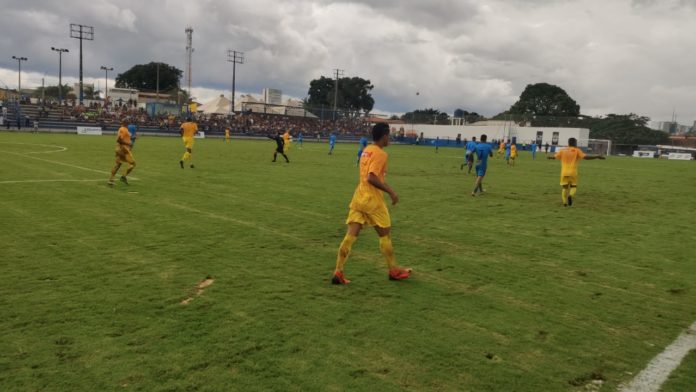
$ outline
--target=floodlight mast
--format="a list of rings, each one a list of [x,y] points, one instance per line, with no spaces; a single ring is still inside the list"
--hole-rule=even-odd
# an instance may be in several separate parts
[[[79,40],[79,104],[83,105],[84,98],[83,79],[83,41],[86,40],[90,41],[94,40],[94,29],[92,26],[88,26],[79,24],[70,24],[70,37],[74,38]]]

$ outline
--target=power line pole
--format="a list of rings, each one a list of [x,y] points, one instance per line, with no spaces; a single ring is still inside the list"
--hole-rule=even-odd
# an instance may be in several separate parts
[[[157,65],[156,80],[156,102],[159,103],[159,95],[160,77],[160,64],[158,61]]]
[[[69,51],[68,49],[51,47],[51,50],[54,51],[58,52],[59,56],[59,84],[58,88],[59,92],[59,102],[62,106],[63,95],[62,78],[62,54],[64,53],[68,53]]]
[[[108,100],[108,72],[114,70],[114,68],[112,67],[101,66],[100,69],[105,71],[105,93],[104,100],[105,108],[106,108]]]
[[[22,57],[12,56],[12,59],[16,60],[18,63],[18,93],[21,100],[21,61],[25,61],[29,60],[25,57]]]
[[[194,51],[192,44],[192,38],[193,30],[190,26],[185,29],[186,35],[186,40],[187,62],[187,82],[189,100],[191,97],[192,72],[192,55]]]
[[[80,105],[83,105],[84,96],[83,81],[83,41],[86,40],[90,41],[94,40],[94,29],[92,26],[88,26],[79,24],[70,24],[70,37],[74,38],[79,40],[79,101]]]
[[[227,61],[233,63],[232,87],[231,94],[232,92],[231,101],[231,107],[230,114],[234,116],[235,108],[236,81],[236,64],[244,64],[245,59],[244,57],[244,53],[233,50],[228,50]]]
[[[333,110],[333,119],[335,123],[337,119],[337,106],[338,92],[339,78],[343,76],[344,76],[344,70],[340,69],[334,69],[335,81],[334,95]]]

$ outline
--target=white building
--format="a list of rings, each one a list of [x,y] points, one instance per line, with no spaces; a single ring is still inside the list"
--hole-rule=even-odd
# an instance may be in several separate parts
[[[495,125],[433,125],[415,124],[391,125],[397,131],[402,127],[406,134],[419,136],[422,132],[425,138],[432,139],[436,138],[454,140],[460,135],[462,139],[470,140],[474,137],[480,138],[483,133],[487,135],[488,140],[496,140],[516,138],[518,144],[527,143],[537,140],[542,144],[559,145],[567,145],[568,138],[577,138],[579,147],[588,147],[590,129],[580,128],[538,127],[521,127],[507,122]]]
[[[282,90],[266,88],[262,91],[263,97],[263,102],[270,105],[282,105]]]
[[[135,89],[123,88],[109,88],[107,97],[111,103],[118,106],[127,104],[129,100],[133,100],[137,105],[139,95],[139,91]]]

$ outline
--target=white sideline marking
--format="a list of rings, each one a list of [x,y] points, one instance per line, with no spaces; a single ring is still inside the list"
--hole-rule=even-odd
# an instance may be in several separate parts
[[[16,180],[0,181],[0,184],[28,183],[37,183],[58,182],[103,182],[104,179],[93,180],[83,179],[43,179],[41,180]]]
[[[40,151],[26,152],[23,154],[43,154],[48,153],[63,152],[68,150],[68,148],[64,146],[54,145],[41,144],[35,143],[29,143],[9,142],[0,142],[0,144],[26,145],[46,147],[58,148],[57,150],[45,151]]]
[[[52,160],[42,158],[33,156],[26,154],[37,153],[44,153],[42,152],[35,152],[21,153],[5,151],[7,153],[18,156],[25,157],[51,163],[65,166],[79,169],[89,171],[96,173],[110,175],[110,171],[105,171],[88,168],[80,166]],[[7,144],[17,144],[34,145],[43,146],[58,147],[63,148],[63,150],[49,151],[52,152],[62,152],[67,151],[67,147],[59,146],[44,145],[40,144],[20,143],[4,143]],[[136,177],[130,175],[129,179],[136,180],[140,180]]]
[[[619,386],[618,392],[658,392],[663,383],[667,380],[670,374],[679,366],[686,355],[692,350],[696,350],[696,321],[688,329],[678,336],[676,340],[663,351],[651,360],[651,361],[629,384]]]

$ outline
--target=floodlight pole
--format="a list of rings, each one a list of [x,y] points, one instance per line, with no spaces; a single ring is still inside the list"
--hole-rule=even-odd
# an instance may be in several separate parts
[[[227,61],[233,63],[232,87],[231,94],[232,92],[231,101],[231,107],[230,114],[234,116],[235,108],[236,81],[236,64],[244,64],[245,60],[243,52],[239,52],[234,50],[228,50]]]
[[[114,70],[114,68],[112,67],[101,66],[100,69],[105,71],[105,94],[104,101],[105,107],[107,106],[108,94],[108,72]]]
[[[82,49],[83,45],[83,40],[87,40],[92,41],[94,38],[94,29],[92,26],[88,26],[79,24],[70,24],[70,37],[74,38],[79,40],[79,101],[80,105],[83,105],[84,96],[83,83],[83,53]]]
[[[334,69],[335,81],[333,109],[333,115],[334,125],[337,120],[337,104],[338,92],[339,78],[344,75],[344,70],[340,69]]]
[[[16,60],[18,63],[18,93],[21,101],[21,61],[25,61],[29,60],[25,57],[22,57],[12,56],[12,59]]]
[[[59,101],[62,106],[62,99],[63,95],[62,90],[63,90],[62,85],[62,54],[65,53],[69,52],[69,49],[51,47],[51,50],[54,51],[58,52],[59,56],[59,90]]]

